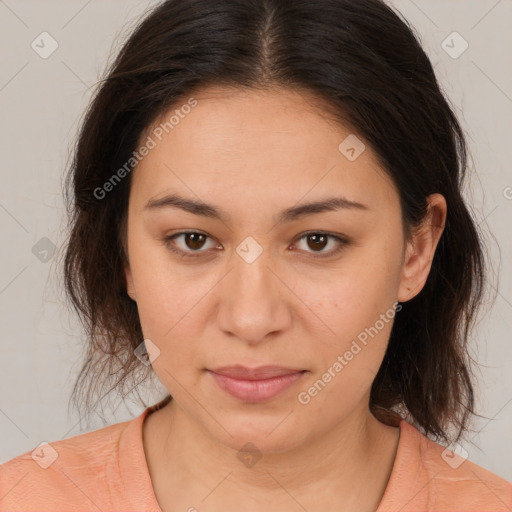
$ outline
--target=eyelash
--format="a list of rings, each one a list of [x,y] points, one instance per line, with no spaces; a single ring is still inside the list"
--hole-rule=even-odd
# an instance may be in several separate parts
[[[197,231],[183,231],[163,238],[163,240],[165,247],[173,252],[178,254],[185,258],[194,258],[202,256],[201,253],[208,252],[203,250],[192,251],[192,252],[179,249],[178,250],[172,241],[182,235],[193,234],[203,235],[210,239],[210,237],[204,233]],[[299,241],[310,235],[321,235],[326,236],[335,240],[340,244],[337,248],[327,253],[313,253],[315,252],[308,253],[314,258],[326,258],[335,256],[343,250],[349,243],[349,241],[337,235],[320,231],[310,231],[301,235],[297,240]]]

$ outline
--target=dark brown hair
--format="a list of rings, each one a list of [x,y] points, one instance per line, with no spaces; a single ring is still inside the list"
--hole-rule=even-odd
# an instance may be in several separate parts
[[[125,262],[124,233],[131,177],[129,172],[103,195],[105,185],[131,158],[148,126],[193,91],[211,85],[251,88],[283,87],[311,91],[331,107],[329,114],[351,125],[376,153],[400,192],[404,232],[408,233],[425,218],[428,194],[442,193],[448,204],[447,220],[425,286],[415,298],[402,304],[393,326],[387,352],[371,388],[370,408],[377,417],[385,418],[385,411],[402,410],[427,435],[449,441],[449,429],[456,426],[458,439],[467,426],[474,402],[468,345],[469,334],[483,296],[484,270],[483,243],[462,197],[467,155],[463,131],[437,82],[432,66],[408,23],[381,0],[168,0],[149,10],[127,40],[99,84],[83,122],[67,178],[65,195],[70,221],[70,233],[64,265],[66,291],[87,332],[86,359],[72,392],[75,404],[90,411],[114,388],[122,395],[152,374],[152,367],[143,365],[133,352],[143,339],[136,303],[127,295],[123,266]]]

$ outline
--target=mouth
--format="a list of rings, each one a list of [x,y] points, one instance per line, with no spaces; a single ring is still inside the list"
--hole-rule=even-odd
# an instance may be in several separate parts
[[[263,366],[255,368],[249,368],[241,366],[230,366],[228,367],[223,367],[208,371],[216,383],[223,391],[236,398],[242,401],[250,403],[257,403],[266,401],[271,399],[283,392],[303,377],[308,372],[305,370],[287,368],[276,366]]]

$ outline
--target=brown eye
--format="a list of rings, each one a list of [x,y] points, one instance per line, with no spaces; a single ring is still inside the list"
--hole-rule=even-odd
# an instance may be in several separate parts
[[[309,234],[308,236],[307,234],[307,239],[308,247],[316,251],[320,250],[320,251],[325,248],[328,242],[328,238],[329,237],[324,234]]]
[[[172,251],[186,257],[189,256],[191,257],[200,256],[204,253],[208,253],[207,241],[212,239],[205,234],[200,232],[181,232],[168,236],[163,239],[165,246]],[[209,248],[215,248],[215,244],[211,240],[212,246]]]
[[[185,243],[188,248],[194,250],[198,250],[202,248],[207,237],[200,233],[185,233],[184,236]]]
[[[314,257],[327,257],[336,255],[345,248],[345,246],[349,245],[349,241],[344,239],[339,236],[322,232],[311,232],[302,235],[299,239],[299,242],[306,240],[306,247],[302,250]],[[323,250],[332,243],[333,247],[329,250]]]

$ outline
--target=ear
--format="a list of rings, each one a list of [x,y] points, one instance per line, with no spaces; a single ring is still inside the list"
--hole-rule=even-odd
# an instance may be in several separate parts
[[[133,280],[131,269],[129,263],[125,263],[124,270],[125,273],[126,287],[128,295],[135,301],[136,301],[136,295]]]
[[[411,299],[420,293],[428,277],[430,271],[436,248],[444,229],[446,220],[447,210],[446,200],[443,195],[437,193],[428,196],[428,209],[422,224],[415,229],[411,236],[411,240],[407,241],[401,279],[399,288],[398,301],[405,302]]]

